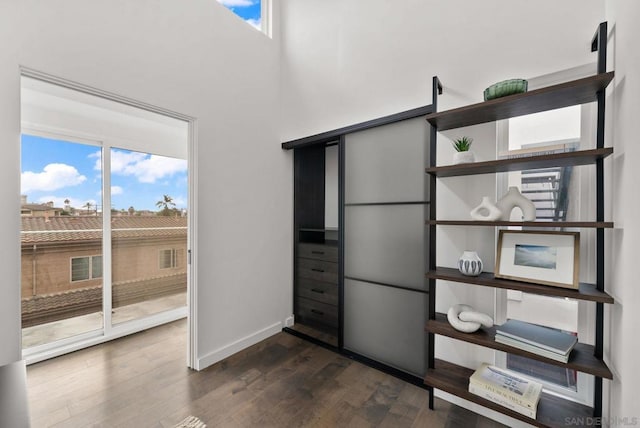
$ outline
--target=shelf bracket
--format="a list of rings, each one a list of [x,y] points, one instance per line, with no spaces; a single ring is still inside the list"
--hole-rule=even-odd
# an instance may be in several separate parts
[[[606,73],[606,66],[607,44],[607,22],[600,23],[596,32],[593,37],[591,44],[591,52],[598,52],[598,59],[597,64],[598,68],[597,73]]]
[[[443,87],[441,82],[437,76],[433,76],[432,85],[432,104],[433,112],[437,112],[437,97],[438,95],[442,95],[443,91]]]

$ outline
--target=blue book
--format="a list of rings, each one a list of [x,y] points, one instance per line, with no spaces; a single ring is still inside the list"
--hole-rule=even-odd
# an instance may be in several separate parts
[[[496,327],[496,333],[505,337],[508,337],[553,352],[564,355],[568,354],[575,346],[577,342],[577,336],[562,331],[525,322],[511,319],[501,325]]]

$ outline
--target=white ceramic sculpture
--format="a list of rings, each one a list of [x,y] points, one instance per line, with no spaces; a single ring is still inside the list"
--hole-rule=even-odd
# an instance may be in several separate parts
[[[458,262],[458,268],[460,272],[464,275],[469,276],[478,276],[482,272],[483,266],[482,261],[478,255],[476,251],[464,251]]]
[[[475,311],[471,306],[463,304],[453,305],[448,311],[447,316],[448,322],[451,324],[453,328],[459,331],[470,333],[477,331],[482,326],[489,328],[493,326],[493,320],[489,315]]]
[[[500,219],[508,222],[511,218],[511,213],[514,208],[517,207],[521,209],[523,214],[522,221],[535,221],[536,217],[536,209],[534,204],[529,199],[522,195],[517,187],[511,186],[506,194],[500,199],[496,203],[497,208],[502,212]]]
[[[480,204],[470,212],[471,218],[475,220],[484,221],[494,221],[500,219],[502,212],[494,203],[490,201],[489,197],[485,196],[482,200]]]

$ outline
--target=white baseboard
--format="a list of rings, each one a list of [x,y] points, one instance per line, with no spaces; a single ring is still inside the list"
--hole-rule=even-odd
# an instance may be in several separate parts
[[[197,359],[197,365],[196,370],[202,370],[209,366],[214,364],[236,353],[265,339],[282,331],[282,322],[277,322],[265,328],[211,352],[204,356]]]

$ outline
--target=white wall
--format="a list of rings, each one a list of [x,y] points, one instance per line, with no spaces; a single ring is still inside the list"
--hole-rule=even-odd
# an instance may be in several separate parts
[[[465,0],[442,1],[430,0],[370,0],[366,2],[359,0],[284,0],[282,5],[283,41],[282,59],[283,105],[283,139],[303,137],[431,103],[431,77],[438,74],[446,90],[439,100],[439,110],[481,101],[484,88],[496,82],[510,78],[538,76],[596,61],[596,56],[590,52],[590,42],[598,24],[605,19],[604,0],[539,1],[534,4],[524,0],[509,1],[491,0],[476,2]],[[494,195],[495,181],[490,178],[480,177],[471,184],[464,178],[443,179],[439,186],[439,215],[443,218],[459,218],[479,203],[482,195]],[[464,249],[479,249],[487,267],[493,263],[492,232],[456,228],[438,228],[438,247],[445,250],[438,255],[438,263],[451,266]],[[491,311],[494,298],[492,289],[457,284],[439,288],[437,309],[442,312],[453,302],[475,302],[480,310]],[[453,345],[444,338],[438,338],[436,355],[471,367],[492,357],[478,347]],[[490,155],[495,141],[495,127],[477,126],[443,135],[449,138],[465,134],[475,137],[474,147],[481,160]],[[453,151],[442,138],[438,163],[448,163]],[[472,405],[473,410],[485,411]]]
[[[507,78],[537,76],[595,61],[595,57],[590,51],[590,41],[598,23],[604,19],[604,0],[572,0],[560,2],[545,0],[532,3],[525,0],[508,1],[492,0],[477,2],[465,0],[440,1],[434,0],[368,0],[365,5],[360,0],[282,0],[283,46],[283,139],[290,139],[309,135],[431,103],[431,76],[438,75],[447,89],[440,101],[440,109],[481,101],[483,91],[488,85]]]
[[[615,379],[610,383],[609,414],[610,418],[620,418],[617,426],[623,426],[624,417],[628,418],[628,425],[640,424],[640,414],[637,387],[640,382],[640,371],[637,363],[640,352],[640,336],[637,329],[640,324],[640,288],[636,269],[640,226],[637,220],[640,209],[637,184],[640,180],[640,169],[637,164],[640,159],[640,145],[636,143],[640,132],[640,98],[640,52],[638,48],[640,29],[637,22],[640,15],[640,2],[628,0],[607,0],[607,17],[609,28],[609,49],[608,70],[615,70],[614,88],[607,97],[607,117],[606,142],[614,146],[613,160],[604,165],[611,173],[608,183],[611,195],[606,213],[615,223],[608,255],[611,262],[606,273],[607,288],[617,302],[607,312],[610,316],[605,325],[607,329],[606,334],[609,339],[608,357]],[[630,418],[636,416],[636,422],[632,424]]]
[[[204,366],[240,344],[247,344],[280,328],[280,323],[291,313],[292,278],[291,253],[292,175],[290,153],[280,151],[278,123],[280,47],[278,37],[272,40],[251,28],[214,0],[191,0],[187,3],[168,0],[68,0],[57,2],[33,0],[5,0],[0,3],[0,138],[2,144],[0,197],[5,205],[0,215],[3,230],[0,242],[2,281],[0,288],[0,365],[20,358],[19,289],[19,201],[20,65],[158,106],[197,118],[197,188],[198,247],[194,248],[198,262],[198,354]]]

